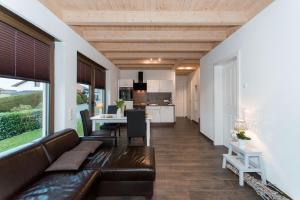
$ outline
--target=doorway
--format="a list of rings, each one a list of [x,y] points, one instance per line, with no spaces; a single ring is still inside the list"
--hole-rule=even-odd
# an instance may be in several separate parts
[[[215,136],[214,145],[225,145],[227,148],[231,140],[234,126],[234,122],[237,117],[238,111],[238,79],[239,81],[238,74],[238,57],[235,57],[228,59],[217,64],[214,68],[214,94],[215,116]]]
[[[187,77],[185,76],[176,76],[176,117],[185,117],[187,116],[186,111],[186,104],[187,99],[186,98],[187,94],[186,93],[187,81]]]

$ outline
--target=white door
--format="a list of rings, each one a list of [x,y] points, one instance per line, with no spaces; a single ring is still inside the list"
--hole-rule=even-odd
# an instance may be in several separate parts
[[[192,97],[193,101],[192,104],[193,102],[192,109],[193,107],[192,116],[192,120],[196,121],[197,123],[199,120],[199,104],[200,104],[199,100],[198,85],[193,85]]]
[[[223,64],[222,75],[222,80],[223,112],[223,144],[227,147],[229,146],[228,145],[231,140],[232,131],[233,131],[234,122],[237,116],[237,64],[236,59],[235,59]]]
[[[176,84],[176,117],[185,117],[186,115],[186,97],[185,99],[186,94],[185,90],[186,86],[185,87],[185,82],[181,81],[182,82],[177,81]]]

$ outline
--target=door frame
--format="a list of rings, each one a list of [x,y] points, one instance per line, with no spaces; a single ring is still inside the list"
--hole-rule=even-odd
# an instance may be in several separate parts
[[[213,65],[213,74],[214,92],[213,94],[214,98],[213,103],[214,101],[214,145],[224,145],[223,136],[223,97],[222,88],[222,74],[224,66],[224,64],[229,62],[232,60],[236,60],[236,69],[237,83],[236,90],[237,88],[236,95],[236,100],[237,104],[236,113],[237,111],[236,116],[239,117],[240,97],[240,68],[241,54],[239,50],[237,53],[232,54],[229,56],[220,60]]]

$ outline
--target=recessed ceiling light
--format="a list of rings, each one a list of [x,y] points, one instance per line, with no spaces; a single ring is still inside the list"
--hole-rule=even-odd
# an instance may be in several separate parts
[[[145,64],[156,64],[161,63],[161,58],[155,59],[151,58],[149,59],[144,61]]]
[[[177,67],[178,70],[194,70],[195,68],[190,66],[186,67],[180,66],[182,67]]]

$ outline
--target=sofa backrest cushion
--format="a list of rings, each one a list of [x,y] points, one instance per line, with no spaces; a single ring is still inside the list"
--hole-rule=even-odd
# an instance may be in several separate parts
[[[47,151],[48,158],[51,163],[53,162],[65,152],[68,151],[78,145],[80,141],[80,139],[77,134],[75,130],[71,129],[67,129],[60,131],[55,133],[55,134],[45,138],[41,142],[45,147]]]
[[[49,162],[43,146],[38,143],[33,143],[35,144],[30,144],[26,146],[0,156],[0,199],[9,199],[9,197],[20,190],[28,184],[29,184],[33,181],[39,177],[50,164]]]

